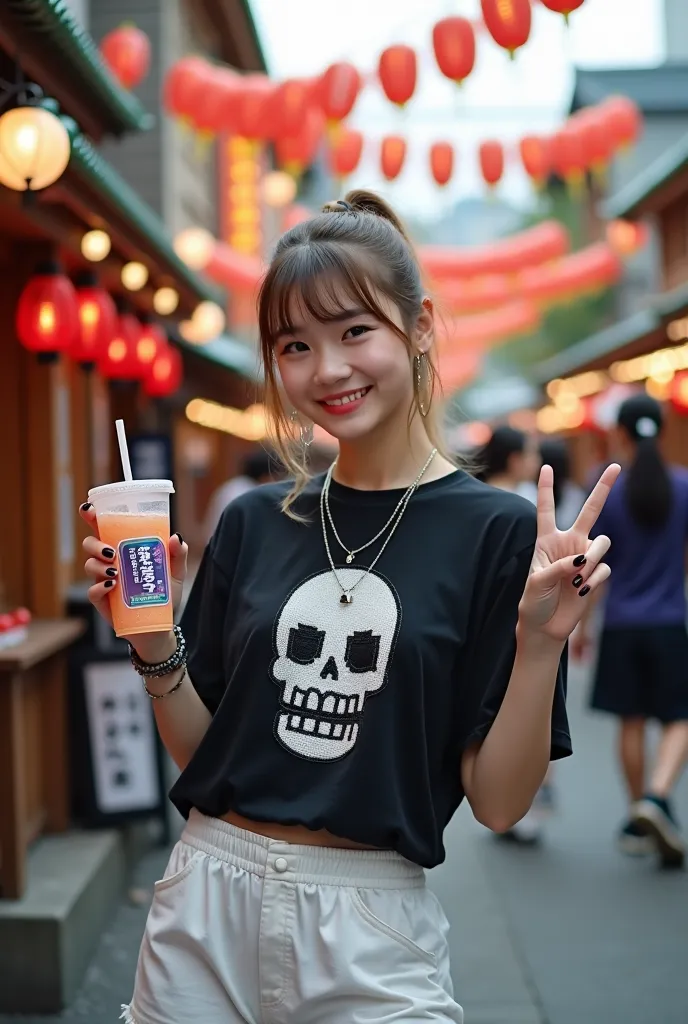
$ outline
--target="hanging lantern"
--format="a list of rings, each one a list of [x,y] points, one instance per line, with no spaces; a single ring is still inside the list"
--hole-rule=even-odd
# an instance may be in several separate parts
[[[163,103],[167,112],[171,115],[180,119],[188,119],[192,113],[193,98],[197,93],[199,83],[206,82],[211,78],[211,72],[210,65],[202,58],[195,56],[190,56],[181,59],[174,64],[167,73],[164,84],[163,97]]]
[[[241,92],[242,77],[228,68],[207,65],[206,70],[189,85],[187,100],[189,108],[188,114],[194,130],[204,138],[209,139],[222,132],[232,133],[236,131]]]
[[[117,318],[116,329],[98,363],[98,370],[105,378],[116,381],[136,381],[141,378],[143,370],[137,355],[137,345],[141,330],[141,325],[133,314],[122,308]]]
[[[560,130],[552,136],[550,147],[553,171],[574,191],[579,191],[584,184],[587,165],[583,134],[574,120],[570,118]]]
[[[385,94],[390,102],[402,107],[411,99],[415,90],[417,79],[417,61],[415,52],[411,47],[404,45],[395,45],[384,50],[380,56],[378,72],[380,81]]]
[[[313,106],[313,83],[305,79],[287,79],[279,84],[274,90],[270,103],[270,115],[272,130],[269,137],[276,139],[285,138],[292,138],[299,135]]]
[[[325,120],[322,111],[318,108],[313,106],[308,108],[298,131],[294,136],[286,136],[278,138],[275,142],[275,150],[277,161],[280,167],[289,174],[297,179],[314,161],[323,139],[325,127]]]
[[[179,326],[180,333],[184,339],[190,343],[203,345],[217,339],[225,329],[226,323],[226,317],[224,312],[218,304],[207,300],[200,303],[194,311],[190,320],[182,321]]]
[[[267,206],[277,209],[281,209],[290,205],[296,197],[297,191],[297,184],[293,175],[284,171],[277,170],[269,172],[264,176],[261,186],[262,197]]]
[[[84,258],[92,262],[100,262],[108,256],[111,250],[111,241],[110,237],[106,231],[99,229],[95,229],[87,232],[83,235],[80,248]]]
[[[70,137],[64,124],[53,112],[40,106],[31,105],[13,108],[0,115],[0,184],[15,191],[37,191],[51,185],[61,177],[69,162],[71,151]]]
[[[507,50],[513,59],[516,50],[527,42],[530,34],[532,17],[531,12],[531,0],[481,0],[482,15],[485,26],[497,45]]]
[[[610,135],[615,148],[625,149],[636,143],[642,131],[642,114],[636,103],[626,96],[612,96],[600,103],[597,108]]]
[[[330,169],[335,178],[346,178],[356,170],[361,158],[363,147],[363,136],[358,130],[342,128],[334,141],[330,143],[329,156]]]
[[[104,353],[117,328],[117,312],[113,299],[105,290],[99,287],[96,274],[88,271],[79,275],[76,280],[76,293],[78,305],[79,331],[68,353],[72,359],[86,369],[92,369]]]
[[[123,87],[130,90],[136,87],[147,75],[150,67],[151,48],[148,36],[133,24],[125,24],[105,35],[100,44],[100,51],[104,61]]]
[[[383,174],[386,179],[391,181],[398,177],[404,165],[407,149],[406,140],[399,136],[387,136],[382,139],[381,148],[381,169]]]
[[[179,350],[175,347],[167,345],[165,349],[156,356],[147,372],[143,382],[145,393],[152,398],[164,398],[169,397],[177,391],[181,385],[183,376],[183,361]]]
[[[275,138],[279,132],[279,127],[275,122],[276,105],[273,101],[277,86],[267,75],[256,73],[241,76],[241,86],[237,109],[236,134],[244,138],[256,141],[262,141]]]
[[[362,87],[362,78],[356,67],[348,62],[337,62],[329,66],[321,76],[316,86],[315,95],[329,125],[338,125],[352,112]]]
[[[614,252],[619,256],[627,258],[632,256],[646,245],[649,239],[649,229],[645,223],[638,221],[629,221],[618,219],[607,223],[605,231],[607,241]]]
[[[433,177],[437,184],[444,187],[450,180],[452,176],[454,164],[454,147],[448,142],[444,142],[440,141],[433,144],[430,150],[430,164]]]
[[[682,416],[688,416],[688,372],[683,371],[675,374],[671,382],[669,394],[671,404],[674,410]]]
[[[604,175],[607,166],[613,154],[613,141],[605,125],[604,120],[597,107],[588,107],[577,112],[569,118],[569,123],[574,125],[579,137],[582,154],[582,158],[585,168],[599,178]]]
[[[166,350],[168,345],[167,337],[162,327],[149,316],[143,316],[141,320],[141,325],[136,344],[136,353],[138,362],[144,374],[152,365],[156,358]]]
[[[476,49],[475,31],[472,24],[468,19],[456,15],[442,19],[434,25],[432,35],[435,58],[442,75],[459,85],[470,75],[475,65]]]
[[[607,243],[599,242],[585,247],[553,263],[527,267],[519,275],[518,284],[519,292],[523,297],[542,304],[561,302],[580,295],[600,292],[617,282],[623,273],[623,267],[618,257]]]
[[[419,258],[424,270],[432,279],[442,282],[475,277],[484,274],[515,274],[525,267],[534,266],[562,257],[570,248],[569,234],[558,220],[550,220],[503,239],[476,246],[456,246],[424,245],[419,247]]]
[[[38,265],[33,276],[29,279],[20,296],[16,312],[16,329],[19,340],[28,351],[35,353],[44,361],[49,361],[71,348],[78,336],[79,328],[78,303],[75,288],[58,263],[50,261]]]
[[[481,171],[484,180],[489,187],[493,188],[498,184],[502,177],[504,172],[504,149],[502,145],[499,141],[489,140],[480,144],[479,151],[479,159]]]
[[[519,151],[523,167],[537,188],[543,187],[549,175],[551,168],[551,153],[549,141],[546,137],[538,136],[524,136],[519,143]]]
[[[568,23],[570,13],[582,6],[584,0],[541,0],[542,4],[551,11],[563,15],[566,23]]]
[[[153,296],[153,306],[156,312],[162,316],[168,316],[174,313],[178,306],[179,302],[179,294],[173,287],[167,286],[162,286],[156,290]]]

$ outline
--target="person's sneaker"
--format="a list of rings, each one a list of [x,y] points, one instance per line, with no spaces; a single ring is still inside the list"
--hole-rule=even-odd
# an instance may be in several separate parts
[[[541,840],[541,827],[539,818],[535,812],[531,808],[522,819],[518,822],[512,828],[505,832],[497,834],[499,839],[513,842],[525,845],[535,845]]]
[[[651,836],[642,830],[633,820],[630,820],[623,825],[618,834],[617,839],[617,845],[621,852],[629,856],[644,856],[652,853],[655,849],[655,844]]]
[[[685,845],[668,801],[664,798],[648,794],[635,804],[632,811],[632,818],[637,827],[647,835],[652,837],[659,851],[663,867],[682,867],[685,859]]]

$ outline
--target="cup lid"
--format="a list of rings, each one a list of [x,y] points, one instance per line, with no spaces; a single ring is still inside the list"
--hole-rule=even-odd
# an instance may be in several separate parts
[[[89,489],[87,497],[91,500],[106,495],[142,492],[156,492],[168,494],[175,494],[173,482],[169,480],[157,479],[144,480],[124,481],[102,485]]]

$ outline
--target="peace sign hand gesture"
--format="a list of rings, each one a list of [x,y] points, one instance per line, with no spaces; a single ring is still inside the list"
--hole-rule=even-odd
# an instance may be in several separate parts
[[[537,519],[537,537],[529,577],[519,607],[519,624],[529,632],[535,632],[564,643],[582,618],[585,605],[585,598],[609,577],[611,570],[601,560],[610,547],[609,537],[600,536],[591,542],[589,535],[602,510],[621,468],[613,463],[603,473],[584,505],[575,523],[569,530],[561,531],[556,528],[552,468],[546,465],[542,467],[538,484]]]

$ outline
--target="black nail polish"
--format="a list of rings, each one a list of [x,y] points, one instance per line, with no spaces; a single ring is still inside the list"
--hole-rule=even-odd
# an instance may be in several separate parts
[[[111,588],[114,584],[114,580],[110,579],[104,582],[104,587],[107,588]]]
[[[572,585],[576,588],[580,586],[583,581],[583,577],[580,575],[578,575],[572,579]]]
[[[182,535],[178,532],[177,531],[176,535],[179,541],[180,545],[183,545],[183,539]]]
[[[578,568],[586,564],[587,559],[585,555],[582,554],[573,559],[573,565]]]
[[[85,512],[92,508],[92,503],[88,502],[85,502],[80,506],[80,510]]]
[[[114,558],[115,553],[114,549],[108,547],[102,548],[102,556],[109,559]]]
[[[105,570],[105,574],[109,577],[113,578],[117,576],[117,571],[114,567],[110,567]]]
[[[590,591],[590,587],[588,585],[584,585],[579,592],[579,596],[583,597],[587,595]]]

